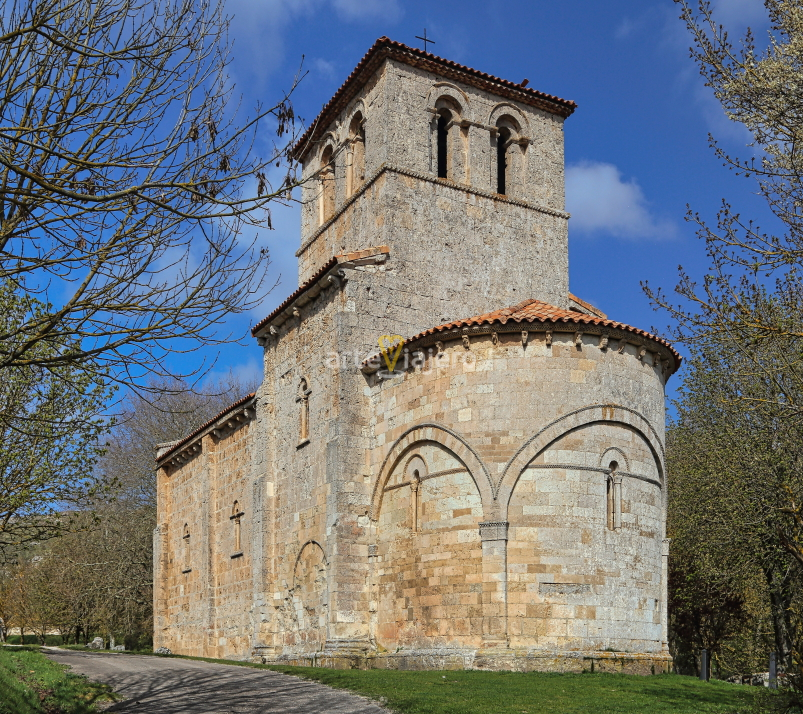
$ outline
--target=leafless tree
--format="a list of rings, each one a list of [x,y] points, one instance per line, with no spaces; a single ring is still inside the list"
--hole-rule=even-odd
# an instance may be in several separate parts
[[[297,183],[288,150],[297,133],[290,95],[300,78],[297,74],[286,92],[271,106],[258,106],[243,119],[227,74],[230,52],[224,8],[215,0],[10,0],[0,14],[0,252],[0,285],[11,285],[17,293],[49,304],[0,334],[0,367],[83,362],[87,370],[106,371],[115,380],[129,383],[146,373],[162,375],[165,355],[188,347],[180,338],[191,339],[194,347],[228,339],[217,330],[226,315],[249,309],[264,296],[268,253],[256,244],[255,231],[271,229],[270,203],[291,200],[290,191]],[[270,169],[284,166],[287,173],[272,186]],[[34,350],[42,341],[55,346],[52,350]]]

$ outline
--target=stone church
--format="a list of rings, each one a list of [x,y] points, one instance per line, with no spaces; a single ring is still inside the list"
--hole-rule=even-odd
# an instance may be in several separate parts
[[[158,449],[158,526],[154,534],[155,644],[186,655],[339,667],[665,671],[671,662],[667,646],[666,474],[664,464],[665,383],[681,361],[667,341],[612,319],[568,291],[568,224],[564,201],[564,124],[576,104],[381,37],[369,50],[294,148],[304,179],[298,289],[251,331],[265,358],[262,386],[183,439]]]

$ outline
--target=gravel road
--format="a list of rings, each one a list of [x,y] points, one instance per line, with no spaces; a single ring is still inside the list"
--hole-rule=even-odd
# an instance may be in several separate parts
[[[44,652],[54,661],[71,666],[73,671],[86,675],[89,679],[109,684],[126,699],[108,707],[107,711],[146,714],[388,714],[388,710],[359,696],[268,670],[215,664],[189,660],[129,655],[121,655],[50,649]]]

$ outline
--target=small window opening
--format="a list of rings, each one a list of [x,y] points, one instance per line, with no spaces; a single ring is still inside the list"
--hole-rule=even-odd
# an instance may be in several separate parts
[[[508,163],[508,159],[507,155],[511,133],[507,128],[500,128],[497,138],[497,193],[501,195],[506,195],[507,191]]]
[[[188,572],[191,570],[190,561],[190,533],[188,525],[185,523],[183,530],[182,541],[183,539],[183,565],[182,572]]]
[[[241,519],[244,514],[240,509],[239,503],[235,499],[232,509],[232,514],[229,518],[233,521],[234,531],[234,555],[242,554],[241,533]]]
[[[450,110],[442,109],[438,117],[437,124],[437,174],[439,178],[449,178],[449,158],[448,131],[452,116]]]

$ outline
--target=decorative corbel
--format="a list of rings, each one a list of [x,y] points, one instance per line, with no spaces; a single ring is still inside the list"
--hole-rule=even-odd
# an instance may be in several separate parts
[[[552,345],[552,331],[550,330],[546,330],[545,335],[545,343],[547,347],[551,347]]]
[[[609,334],[604,332],[601,336],[599,346],[600,350],[607,351],[609,338]]]
[[[494,331],[491,336],[492,345],[497,346],[499,341],[498,336],[498,332]]]
[[[637,357],[639,361],[643,361],[647,351],[645,346],[641,346],[638,352]]]
[[[442,354],[444,351],[444,343],[441,341],[436,341],[435,346],[436,344],[436,354]]]
[[[627,340],[623,339],[619,339],[619,346],[617,352],[622,355],[625,351],[625,350],[627,343],[628,345]]]
[[[292,313],[295,318],[300,318],[300,312],[298,308],[296,307],[297,308],[293,308]]]
[[[265,346],[268,340],[264,337],[260,336],[261,337],[257,337],[257,344],[260,346]]]
[[[462,342],[465,349],[470,349],[470,339],[468,333],[468,328],[464,328],[463,331],[462,338]]]
[[[576,333],[575,331],[574,343],[577,348],[580,349],[582,348],[582,340],[583,332],[579,331],[577,331]]]
[[[269,329],[269,331],[272,336],[276,336],[278,334],[278,330],[275,326],[271,325]]]
[[[522,330],[521,337],[522,342],[522,346],[525,347],[527,346],[528,338],[528,330]]]

